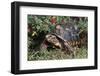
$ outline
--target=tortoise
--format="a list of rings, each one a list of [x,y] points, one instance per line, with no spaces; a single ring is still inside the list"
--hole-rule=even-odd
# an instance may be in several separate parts
[[[45,36],[45,40],[44,40],[43,44],[48,43],[52,45],[52,46],[56,46],[55,47],[65,51],[66,53],[71,54],[74,56],[75,52],[75,47],[79,47],[79,48],[84,45],[88,45],[86,44],[87,42],[87,31],[84,30],[80,31],[77,26],[71,26],[70,24],[70,28],[68,25],[67,27],[63,29],[63,28],[59,26],[61,25],[58,25],[56,31],[57,32],[50,33]]]

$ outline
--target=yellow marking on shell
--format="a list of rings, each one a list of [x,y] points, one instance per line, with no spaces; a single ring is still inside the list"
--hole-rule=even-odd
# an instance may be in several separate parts
[[[73,46],[75,46],[75,41],[73,41]]]
[[[78,41],[76,41],[76,45],[78,45]]]

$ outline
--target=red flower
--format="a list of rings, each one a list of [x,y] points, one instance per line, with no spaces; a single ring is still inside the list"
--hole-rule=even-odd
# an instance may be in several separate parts
[[[57,23],[56,22],[56,17],[53,16],[53,18],[52,16],[50,22],[53,24]]]
[[[33,32],[31,31],[33,31],[31,26],[28,26],[28,32],[31,33]]]
[[[65,20],[63,18],[61,22],[63,24],[65,24]]]

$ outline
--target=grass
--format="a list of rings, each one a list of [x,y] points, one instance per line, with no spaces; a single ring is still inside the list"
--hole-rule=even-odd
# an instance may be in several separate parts
[[[48,50],[50,51],[46,50],[34,51],[28,51],[28,61],[39,60],[56,60],[61,59],[59,60],[66,59],[73,59],[72,55],[70,55],[66,53],[65,52],[60,50],[61,49],[54,49],[52,50]],[[88,53],[86,52],[88,52],[86,48],[82,47],[84,48],[77,48],[79,49],[75,50],[75,54],[74,59],[80,59],[87,58],[88,57]]]

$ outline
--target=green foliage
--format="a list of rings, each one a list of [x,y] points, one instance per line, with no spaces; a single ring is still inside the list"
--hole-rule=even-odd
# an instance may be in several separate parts
[[[76,52],[75,57],[76,59],[87,58],[88,57],[88,53],[87,48],[83,47],[81,48],[79,48]]]
[[[34,51],[28,52],[28,59],[29,61],[36,60],[52,60],[65,59],[72,59],[74,58],[70,55],[69,55],[63,51],[62,51],[58,49],[54,49],[49,51],[47,50]],[[88,54],[87,53],[87,49],[83,47],[84,48],[81,48],[77,49],[75,55],[74,59],[76,59],[87,58]]]
[[[80,29],[85,30],[87,31],[88,25],[88,21],[87,17],[84,17],[84,19],[80,18],[80,20],[79,20],[77,25]]]

